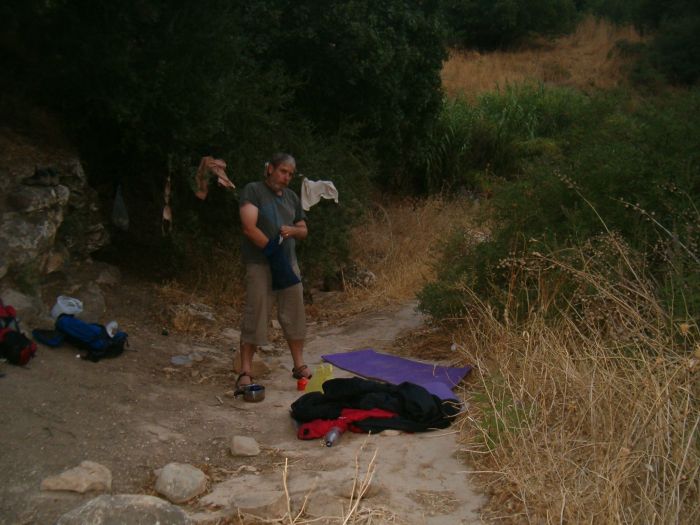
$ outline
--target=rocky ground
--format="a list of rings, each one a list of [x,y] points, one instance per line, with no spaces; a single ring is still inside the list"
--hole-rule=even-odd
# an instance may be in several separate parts
[[[206,490],[178,507],[197,523],[253,523],[255,515],[273,521],[305,510],[296,522],[340,523],[352,512],[358,523],[447,524],[478,522],[478,509],[483,500],[469,485],[466,466],[460,458],[454,428],[419,434],[384,433],[372,436],[348,433],[331,449],[316,440],[298,440],[288,407],[300,395],[291,376],[291,361],[282,341],[278,339],[259,353],[254,372],[266,389],[265,401],[251,404],[232,396],[234,377],[231,367],[238,341],[237,329],[216,318],[216,310],[199,304],[200,323],[213,322],[205,337],[163,328],[164,313],[174,305],[163,305],[155,285],[121,276],[117,283],[100,285],[104,296],[104,320],[114,317],[129,334],[130,348],[118,358],[93,363],[78,358],[76,349],[67,345],[53,349],[41,346],[36,357],[27,367],[4,366],[0,387],[0,524],[43,524],[56,522],[62,515],[99,495],[99,491],[78,492],[41,490],[42,481],[91,460],[109,469],[112,480],[108,494],[127,494],[163,497],[156,489],[157,471],[171,463],[190,464],[206,474]],[[382,351],[391,351],[393,340],[422,325],[423,320],[411,303],[376,312],[331,322],[311,321],[306,355],[309,367],[319,366],[323,354],[370,347]],[[254,439],[260,451],[244,457],[231,454],[231,443],[235,435]],[[64,283],[56,281],[44,291],[47,312]],[[361,483],[368,471],[373,475],[367,491],[358,501],[352,483]],[[171,358],[184,355],[195,358],[189,366],[174,365]],[[351,375],[335,368],[335,378]]]

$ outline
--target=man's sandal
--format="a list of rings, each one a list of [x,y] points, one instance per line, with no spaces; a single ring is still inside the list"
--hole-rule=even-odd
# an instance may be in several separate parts
[[[303,379],[301,378],[311,379],[312,375],[311,373],[307,373],[309,374],[305,376],[304,371],[308,370],[308,366],[304,364],[298,367],[296,367],[292,368],[292,375],[294,379]]]
[[[248,373],[247,372],[243,372],[238,375],[238,376],[235,383],[235,389],[240,391],[242,386],[243,387],[253,384],[254,380],[252,376]],[[244,377],[248,377],[250,381],[251,382],[242,385],[240,384],[241,380]]]

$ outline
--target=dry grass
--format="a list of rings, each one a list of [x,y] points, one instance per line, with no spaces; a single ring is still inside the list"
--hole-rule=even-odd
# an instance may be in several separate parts
[[[631,27],[616,27],[608,22],[590,17],[582,22],[574,33],[543,44],[539,47],[511,52],[495,52],[484,54],[476,52],[453,52],[443,67],[442,76],[443,85],[448,95],[473,97],[481,93],[528,81],[539,81],[553,84],[574,86],[582,89],[615,87],[625,83],[625,59],[617,52],[616,43],[623,40],[633,43],[640,42],[643,38]]]
[[[353,260],[359,268],[367,268],[377,276],[376,283],[370,287],[355,286],[347,289],[344,315],[404,302],[413,298],[426,282],[433,278],[435,273],[434,263],[440,243],[444,241],[448,232],[455,228],[471,230],[475,210],[472,202],[466,199],[449,201],[437,196],[424,200],[403,200],[382,204],[374,204],[363,224],[354,230],[351,245]]]
[[[700,523],[700,471],[698,375],[700,367],[700,336],[695,325],[676,326],[647,292],[648,286],[637,276],[621,285],[600,275],[581,273],[577,276],[593,288],[615,311],[615,323],[624,323],[625,335],[603,326],[587,324],[585,318],[572,313],[555,322],[545,320],[544,314],[532,314],[526,324],[516,327],[497,319],[485,305],[464,321],[457,337],[465,359],[476,365],[478,382],[467,395],[471,410],[461,421],[464,449],[477,477],[493,494],[483,517],[519,523]],[[628,267],[627,275],[640,275],[637,268]],[[547,265],[559,265],[559,260],[547,258]]]
[[[244,297],[243,268],[237,255],[215,248],[209,258],[195,257],[191,258],[192,270],[178,279],[167,282],[158,289],[158,303],[162,305],[160,317],[164,327],[168,327],[176,332],[205,338],[219,331],[222,326],[230,326],[238,320],[242,309]]]

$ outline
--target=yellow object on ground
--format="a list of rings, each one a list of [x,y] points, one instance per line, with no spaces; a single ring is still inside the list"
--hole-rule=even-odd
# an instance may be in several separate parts
[[[324,382],[333,377],[333,366],[329,363],[323,363],[315,369],[305,389],[306,393],[316,391],[323,392],[323,388],[322,386]]]

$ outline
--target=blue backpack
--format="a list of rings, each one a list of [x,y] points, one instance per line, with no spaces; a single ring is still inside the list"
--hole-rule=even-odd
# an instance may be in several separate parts
[[[88,352],[85,358],[91,361],[96,362],[103,358],[118,357],[124,350],[125,346],[128,346],[128,336],[126,332],[118,331],[112,336],[109,335],[104,325],[93,323],[88,323],[68,314],[64,314],[59,316],[56,322],[55,329],[65,336],[65,340]]]

